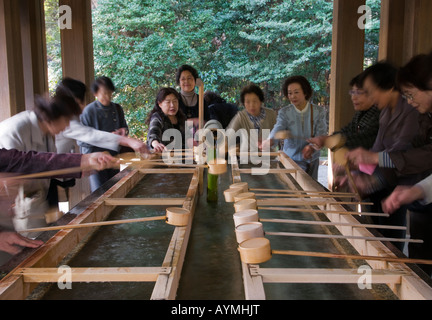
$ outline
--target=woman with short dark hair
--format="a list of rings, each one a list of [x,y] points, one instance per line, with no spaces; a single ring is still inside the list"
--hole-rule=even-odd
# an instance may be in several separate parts
[[[269,139],[265,145],[272,145],[278,142],[277,136],[278,132],[289,131],[291,135],[284,140],[284,144],[283,151],[316,181],[318,177],[320,150],[316,150],[307,140],[317,136],[323,136],[328,134],[326,110],[323,108],[312,104],[311,100],[313,93],[312,87],[308,80],[302,76],[294,76],[287,79],[283,84],[282,91],[287,99],[290,103],[290,105],[280,110],[276,124],[272,131]]]
[[[128,125],[126,121],[123,108],[118,104],[112,101],[112,97],[115,90],[114,85],[110,79],[106,77],[98,77],[92,85],[92,90],[96,100],[85,107],[80,117],[81,123],[86,126],[94,128],[98,130],[113,133],[123,137],[128,137]],[[119,170],[113,169],[108,169],[95,173],[90,176],[90,184],[92,193],[117,174],[119,173]],[[81,152],[85,154],[96,152],[108,152],[113,156],[118,155],[120,150],[114,150],[101,147],[79,140],[77,144],[81,147]]]
[[[413,140],[418,134],[419,113],[413,108],[409,104],[398,88],[397,81],[398,69],[388,62],[379,62],[365,70],[362,79],[364,88],[372,100],[381,111],[380,120],[380,126],[374,146],[369,151],[361,148],[349,152],[347,156],[348,160],[363,173],[354,175],[355,182],[362,197],[368,198],[374,205],[368,210],[379,213],[383,212],[381,202],[394,190],[398,183],[409,184],[413,183],[414,176],[400,176],[392,167],[388,166],[389,160],[389,153],[407,151],[411,149]],[[406,207],[402,207],[389,218],[377,217],[373,218],[376,224],[406,226]],[[395,238],[405,237],[405,231],[389,230],[381,230],[384,236]],[[392,243],[402,251],[404,244],[400,242]]]
[[[397,85],[411,106],[420,113],[418,126],[419,134],[413,141],[411,150],[390,152],[382,158],[387,158],[386,166],[395,168],[399,175],[416,177],[409,186],[398,187],[383,203],[383,211],[390,213],[397,212],[400,206],[408,205],[410,221],[410,234],[413,239],[423,239],[423,244],[409,244],[408,250],[410,258],[432,259],[432,177],[432,165],[430,160],[432,156],[432,52],[428,55],[422,54],[414,57],[403,67],[399,70],[397,78]],[[422,269],[430,276],[432,275],[432,266],[421,265]],[[379,162],[380,166],[385,164]]]
[[[199,95],[195,91],[196,83],[199,78],[198,71],[193,67],[189,65],[183,65],[176,71],[176,82],[179,87],[180,85],[180,94],[179,107],[183,112],[187,119],[194,121],[194,125],[198,125],[199,113]],[[207,103],[204,100],[204,116],[203,114],[204,121],[210,121],[210,116]]]
[[[309,101],[312,97],[313,93],[313,90],[311,85],[309,81],[303,76],[292,76],[285,80],[284,85],[283,83],[282,91],[284,96],[287,97],[289,96],[289,92],[288,88],[293,84],[299,84],[305,96],[305,100]]]
[[[362,77],[363,87],[376,105],[381,110],[380,123],[380,128],[374,145],[370,151],[362,149],[358,149],[351,151],[348,155],[348,159],[356,165],[365,164],[375,165],[384,168],[388,167],[389,159],[389,153],[402,152],[412,149],[412,141],[417,136],[418,132],[419,115],[418,111],[411,107],[406,98],[398,89],[397,78],[398,70],[392,65],[386,62],[380,62],[365,70]]]
[[[78,116],[70,120],[70,126],[56,136],[56,143],[57,151],[60,153],[79,152],[76,150],[76,141],[90,145],[114,151],[119,152],[122,146],[124,147],[133,149],[134,151],[143,155],[148,153],[148,149],[146,144],[140,140],[129,137],[116,134],[109,132],[96,129],[92,127],[83,125]],[[81,112],[85,107],[85,98],[87,90],[85,84],[78,80],[70,78],[64,78],[61,82],[57,90],[61,88],[67,88],[80,106]]]
[[[374,145],[379,128],[380,110],[375,106],[362,87],[361,74],[352,79],[350,82],[350,88],[349,92],[355,113],[351,122],[345,126],[340,130],[333,133],[333,136],[337,135],[341,135],[342,140],[345,142],[344,146],[351,150],[361,147],[368,150]],[[310,142],[321,148],[325,147],[328,136],[320,136],[310,140]]]

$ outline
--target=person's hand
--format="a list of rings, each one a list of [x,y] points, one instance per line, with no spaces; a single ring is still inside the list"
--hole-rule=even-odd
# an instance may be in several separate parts
[[[153,149],[155,153],[161,153],[167,150],[165,145],[157,141],[153,141],[152,144]]]
[[[118,166],[120,161],[109,154],[104,152],[96,152],[98,153],[85,154],[82,156],[81,163],[81,168],[85,171],[95,170],[99,171],[111,168]]]
[[[373,192],[373,189],[376,182],[375,182],[374,178],[366,174],[359,172],[352,172],[352,182],[349,178],[347,174],[335,176],[334,179],[334,186],[339,190],[343,189],[347,189],[347,191],[351,193],[355,193],[358,191],[360,197],[363,199],[365,198]],[[352,183],[353,180],[354,186]]]
[[[309,160],[311,159],[313,155],[316,151],[313,146],[309,145],[308,145],[303,149],[302,154],[302,155],[305,160]]]
[[[270,151],[271,148],[273,144],[273,140],[269,139],[265,139],[267,140],[262,141],[260,145],[259,143],[259,149],[262,151]]]
[[[120,136],[126,137],[128,134],[128,130],[125,128],[122,128],[115,130],[113,133]]]
[[[339,176],[346,176],[346,167],[341,165],[337,163],[333,163],[332,167],[333,175],[334,177]]]
[[[131,148],[132,149],[137,153],[138,153],[141,155],[149,155],[150,153],[150,151],[146,143],[143,142],[137,139],[130,138],[126,137],[124,137],[120,140],[120,144]]]
[[[334,179],[333,183],[335,188],[335,190],[340,190],[347,187],[348,182],[348,178],[345,174],[344,176],[340,175],[341,176],[335,176]]]
[[[352,151],[348,152],[346,156],[349,162],[350,162],[356,166],[359,166],[360,164],[377,165],[379,164],[379,154],[377,153],[371,152],[366,150],[362,148],[359,148]]]
[[[324,145],[327,138],[326,136],[320,136],[318,137],[314,137],[306,141],[309,143],[315,146],[316,146],[317,149],[321,149],[325,146]]]
[[[24,247],[33,248],[37,248],[44,244],[39,240],[32,240],[24,237],[14,232],[4,232],[0,232],[0,250],[8,253],[14,255],[18,254],[22,249]]]
[[[415,186],[411,187],[403,186],[398,186],[389,197],[382,202],[382,208],[385,213],[392,214],[397,210],[403,205],[412,203],[416,201],[424,198],[424,192],[422,188]]]
[[[2,173],[0,176],[0,219],[6,218],[9,219],[14,216],[14,209],[15,201],[19,193],[21,186],[26,182],[23,180],[8,180],[8,178],[14,177],[10,174],[6,174]],[[6,180],[1,180],[4,178]]]

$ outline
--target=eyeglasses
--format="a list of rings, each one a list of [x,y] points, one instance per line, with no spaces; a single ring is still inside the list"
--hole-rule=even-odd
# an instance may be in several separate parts
[[[362,90],[350,90],[349,93],[349,95],[353,96],[357,95],[357,96],[366,94],[366,92]]]
[[[402,97],[408,101],[414,101],[415,97],[415,94],[405,93],[403,93]]]

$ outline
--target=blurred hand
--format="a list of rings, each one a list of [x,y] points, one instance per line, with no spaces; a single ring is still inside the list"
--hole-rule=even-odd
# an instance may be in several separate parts
[[[409,204],[424,198],[424,191],[420,187],[416,187],[398,186],[389,197],[382,202],[382,207],[384,212],[391,214],[397,210],[403,205]]]
[[[125,128],[120,128],[113,132],[114,134],[125,137],[128,135],[128,130]]]
[[[325,136],[320,136],[318,137],[314,137],[306,141],[309,143],[316,146],[318,150],[323,148],[327,137]]]
[[[271,148],[273,144],[273,140],[269,139],[262,141],[260,145],[259,143],[259,146],[258,146],[261,151],[265,151],[266,152],[270,151]]]
[[[100,171],[118,166],[120,161],[109,154],[107,153],[102,153],[97,153],[85,154],[82,156],[81,163],[81,167],[83,171],[96,170]]]
[[[303,158],[306,160],[307,160],[311,159],[313,155],[316,151],[311,145],[308,145],[303,149],[302,154]]]
[[[358,191],[361,198],[364,198],[370,194],[373,189],[374,181],[371,177],[365,174],[358,172],[353,172],[351,173],[356,189],[352,184],[347,174],[335,176],[334,179],[334,185],[336,189],[340,189],[344,188],[349,192],[354,193]]]
[[[8,219],[14,215],[13,207],[15,203],[15,200],[19,192],[20,187],[24,181],[16,180],[2,180],[2,177],[6,179],[12,176],[5,174],[0,174],[0,219],[7,217]]]
[[[333,172],[333,176],[337,177],[338,176],[346,176],[346,167],[341,165],[337,163],[333,163],[332,170]]]
[[[166,146],[164,144],[160,143],[157,141],[153,141],[152,146],[155,153],[163,153],[161,152],[167,151]]]
[[[131,148],[132,149],[137,153],[141,154],[142,155],[149,155],[150,153],[150,151],[146,143],[143,142],[137,139],[130,138],[126,137],[124,137],[120,140],[120,144]]]
[[[13,255],[18,254],[22,249],[22,247],[37,248],[41,246],[43,242],[39,240],[32,240],[24,237],[14,232],[0,232],[0,251],[3,251]]]
[[[371,152],[361,148],[359,148],[354,150],[347,153],[347,160],[356,166],[358,166],[361,164],[379,165],[379,154],[377,153]]]

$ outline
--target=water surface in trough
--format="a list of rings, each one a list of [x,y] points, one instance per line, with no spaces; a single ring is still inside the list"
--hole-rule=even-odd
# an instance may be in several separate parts
[[[233,183],[231,171],[218,178],[218,202],[207,202],[206,187],[198,200],[182,273],[177,294],[177,300],[240,300],[245,299],[241,266],[234,229],[234,208],[232,203],[226,203],[222,193]],[[161,267],[174,228],[161,221],[113,226],[100,228],[67,265],[73,267]],[[265,284],[266,298],[270,300],[311,300],[388,299],[393,297],[389,290],[380,286],[374,286],[374,290],[361,290],[357,285],[323,284]],[[43,299],[100,299],[104,300],[115,299],[133,300],[138,299],[149,300],[155,283],[73,283],[73,290],[59,290],[55,284],[45,295]],[[148,175],[133,190],[127,197],[185,197],[189,184],[191,175]],[[356,268],[362,264],[349,263],[344,260],[273,255],[271,260],[259,266],[265,268]],[[315,251],[340,253],[342,243],[324,239],[293,238],[269,236],[272,249]],[[114,210],[109,220],[165,215],[165,207],[127,207]],[[296,225],[264,223],[264,232],[283,232],[326,233],[321,226]],[[254,177],[242,174],[242,180],[248,182],[250,187],[274,189],[286,188],[283,182],[274,175]],[[310,220],[314,218],[308,213],[291,213],[260,210],[260,218]]]

